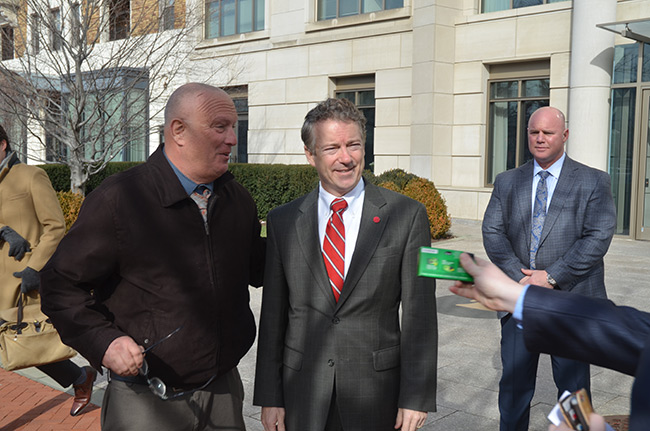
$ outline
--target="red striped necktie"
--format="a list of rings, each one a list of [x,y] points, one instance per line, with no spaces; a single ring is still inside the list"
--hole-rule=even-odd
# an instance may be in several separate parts
[[[345,249],[345,229],[343,221],[343,213],[347,208],[347,202],[342,198],[337,198],[331,203],[332,214],[327,224],[323,246],[323,255],[330,282],[334,295],[336,301],[338,302],[340,296],[344,281]]]

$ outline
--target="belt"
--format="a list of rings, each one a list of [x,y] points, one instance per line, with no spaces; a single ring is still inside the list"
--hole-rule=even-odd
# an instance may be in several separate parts
[[[141,375],[133,376],[122,376],[115,373],[109,370],[108,372],[109,376],[109,380],[114,380],[123,382],[128,383],[146,385],[148,385],[147,379]]]

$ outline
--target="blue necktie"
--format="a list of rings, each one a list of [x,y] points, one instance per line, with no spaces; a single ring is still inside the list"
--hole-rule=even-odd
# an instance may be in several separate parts
[[[536,190],[532,222],[531,236],[530,253],[529,257],[531,270],[536,268],[535,260],[543,228],[546,212],[548,192],[545,180],[550,174],[546,171],[541,171],[537,173],[540,177]]]

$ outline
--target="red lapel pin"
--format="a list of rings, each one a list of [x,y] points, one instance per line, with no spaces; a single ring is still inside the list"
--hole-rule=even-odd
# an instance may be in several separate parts
[[[373,219],[374,223],[379,223],[381,219],[379,218],[381,217],[375,216]]]

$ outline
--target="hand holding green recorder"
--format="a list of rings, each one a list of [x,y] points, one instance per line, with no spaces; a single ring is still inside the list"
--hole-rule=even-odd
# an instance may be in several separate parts
[[[428,247],[420,247],[419,254],[418,276],[453,280],[457,280],[465,282],[474,282],[473,277],[464,270],[459,262],[459,256],[464,252],[460,251],[452,250]],[[468,254],[473,257],[471,253]]]

